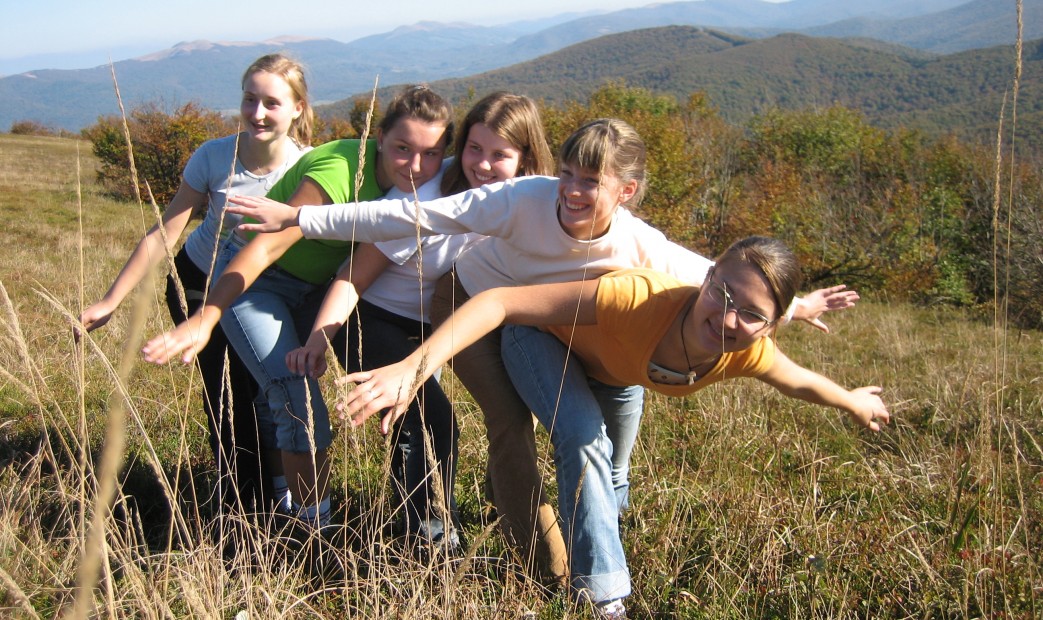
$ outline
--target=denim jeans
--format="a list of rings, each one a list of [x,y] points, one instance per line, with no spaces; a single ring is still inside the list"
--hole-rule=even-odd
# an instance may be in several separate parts
[[[625,597],[631,592],[629,573],[619,533],[619,512],[627,506],[629,486],[629,459],[636,440],[643,408],[643,388],[610,386],[588,377],[581,363],[556,337],[532,327],[508,325],[502,331],[502,352],[505,365],[518,392],[548,431],[553,445],[558,487],[559,510],[565,526],[572,586],[580,597],[597,603]]]
[[[299,346],[310,331],[326,287],[308,283],[272,265],[227,309],[220,322],[227,338],[260,387],[261,396],[257,403],[258,429],[264,446],[290,452],[306,453],[327,448],[332,440],[329,414],[316,380],[291,373],[284,362],[286,354]],[[242,241],[233,233],[222,249],[215,268],[215,273],[222,273],[242,246]]]
[[[254,409],[257,387],[249,371],[228,344],[223,331],[219,325],[212,332],[208,344],[195,356],[202,380],[204,409],[207,414],[210,446],[214,454],[218,473],[217,491],[225,510],[259,510],[266,505],[266,498],[271,496],[270,477],[264,473],[265,467],[259,447],[257,421]],[[202,306],[208,273],[197,267],[183,248],[174,259],[176,271],[167,276],[166,298],[168,309],[175,324],[181,323]],[[182,310],[174,275],[179,279],[187,301],[187,314]]]
[[[563,584],[567,577],[567,557],[565,544],[554,509],[547,500],[539,465],[532,412],[516,391],[503,363],[499,328],[457,354],[451,362],[454,372],[473,397],[481,410],[488,440],[488,474],[500,526],[509,544],[514,547],[526,570],[548,585]],[[432,325],[437,327],[448,320],[453,310],[470,298],[451,271],[441,278],[436,286],[431,308]]]

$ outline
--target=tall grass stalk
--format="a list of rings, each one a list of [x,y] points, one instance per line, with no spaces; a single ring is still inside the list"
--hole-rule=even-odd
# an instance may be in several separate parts
[[[788,400],[753,382],[734,381],[681,400],[650,396],[633,463],[631,509],[624,517],[623,533],[636,589],[628,605],[635,617],[754,618],[901,617],[1037,617],[1043,584],[1035,552],[1043,545],[1043,414],[1043,337],[1037,332],[1010,332],[1002,383],[996,379],[995,328],[943,307],[927,309],[867,299],[851,312],[832,318],[829,338],[794,327],[781,335],[781,347],[804,365],[824,371],[846,385],[881,383],[896,415],[895,426],[877,437],[860,432],[835,413]],[[106,559],[90,607],[104,617],[232,617],[242,609],[252,617],[519,617],[528,609],[544,618],[581,617],[560,593],[548,596],[519,574],[481,500],[485,448],[480,416],[449,372],[444,378],[462,425],[458,488],[470,555],[454,561],[411,557],[389,535],[394,516],[386,482],[389,465],[385,441],[370,427],[340,430],[331,454],[338,520],[349,527],[338,553],[351,579],[331,584],[315,583],[276,533],[229,518],[215,521],[214,468],[205,440],[206,424],[190,367],[157,368],[139,364],[123,379],[118,366],[132,328],[125,313],[83,340],[82,365],[68,329],[81,297],[94,297],[105,287],[143,226],[86,178],[82,197],[85,292],[77,284],[79,239],[63,254],[31,214],[63,205],[75,230],[75,193],[29,194],[16,188],[0,193],[0,207],[14,214],[0,234],[0,306],[0,554],[3,615],[54,617],[71,610],[94,506],[111,506],[106,522]],[[33,165],[20,171],[28,185],[45,168],[75,170],[75,144],[67,140],[0,136],[0,151]],[[101,457],[111,402],[126,406],[126,440],[111,502],[99,504]],[[166,329],[165,313],[147,313],[143,334]],[[1003,413],[1002,438],[981,436],[981,427]],[[23,152],[48,153],[46,162],[18,155]]]
[[[464,558],[415,557],[390,535],[395,509],[388,495],[388,446],[371,428],[341,429],[331,452],[333,485],[346,533],[336,550],[348,578],[327,583],[310,577],[303,561],[266,519],[217,518],[214,469],[205,439],[206,425],[192,367],[156,368],[134,363],[139,337],[166,329],[150,286],[138,293],[132,312],[115,316],[109,327],[74,344],[68,327],[84,303],[107,284],[150,219],[106,198],[91,178],[80,179],[81,143],[66,139],[0,135],[0,209],[6,216],[0,235],[0,539],[0,615],[14,617],[198,618],[277,617],[518,618],[533,610],[538,618],[584,618],[562,593],[548,593],[520,576],[519,562],[505,550],[481,496],[485,449],[480,414],[449,372],[443,379],[462,425],[458,489],[468,546]],[[991,325],[949,308],[920,308],[871,298],[832,320],[829,338],[794,327],[781,336],[781,347],[798,361],[847,385],[882,384],[896,419],[880,436],[859,432],[839,414],[782,398],[754,382],[731,382],[680,400],[650,395],[632,466],[631,508],[621,526],[636,589],[627,607],[636,618],[1040,618],[1043,581],[1038,558],[1043,539],[1043,334],[1010,328],[999,296]],[[1004,136],[1015,139],[1021,37],[1008,129],[997,131],[995,209],[1012,208],[1015,188],[1004,179]],[[1005,281],[1004,232],[995,227],[995,289]],[[543,463],[553,493],[550,462]]]

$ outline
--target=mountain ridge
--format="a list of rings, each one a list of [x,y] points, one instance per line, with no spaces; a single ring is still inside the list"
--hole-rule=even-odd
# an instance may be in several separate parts
[[[515,22],[498,26],[472,26],[463,22],[422,22],[345,43],[329,38],[284,36],[261,42],[186,41],[172,48],[113,63],[125,105],[132,108],[146,102],[157,102],[168,108],[192,101],[217,110],[234,110],[238,105],[238,83],[242,70],[259,55],[282,50],[305,62],[313,99],[318,103],[338,101],[371,88],[378,75],[381,85],[398,84],[482,75],[492,70],[528,61],[609,33],[631,32],[644,23],[699,21],[747,25],[727,28],[697,26],[752,39],[778,35],[781,23],[825,28],[825,21],[861,13],[861,24],[880,23],[876,16],[893,20],[922,18],[926,14],[966,15],[954,10],[982,11],[982,0],[926,0],[914,4],[899,0],[866,0],[855,5],[827,0],[794,0],[780,4],[754,0],[703,0],[696,2],[675,2],[613,12]],[[0,95],[6,103],[0,110],[0,129],[20,120],[32,120],[51,127],[76,130],[117,111],[109,65],[73,71],[41,70],[0,78]],[[946,25],[935,20],[935,33],[946,31]],[[861,42],[864,47],[893,45],[888,43]],[[1033,6],[1043,6],[1043,0],[1025,0]],[[926,42],[930,33],[916,32]],[[971,44],[967,37],[961,37],[962,45]]]

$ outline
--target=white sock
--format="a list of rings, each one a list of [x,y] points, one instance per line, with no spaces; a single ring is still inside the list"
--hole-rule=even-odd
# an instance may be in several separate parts
[[[327,494],[317,505],[311,505],[302,507],[294,503],[294,507],[300,519],[310,524],[314,524],[318,529],[329,525],[331,518],[331,503],[330,498]]]
[[[282,475],[272,477],[272,484],[275,501],[275,511],[284,514],[293,514],[293,504],[286,477]]]
[[[625,607],[622,599],[615,599],[613,600],[596,604],[598,614],[602,617],[611,618],[620,615],[625,614]]]

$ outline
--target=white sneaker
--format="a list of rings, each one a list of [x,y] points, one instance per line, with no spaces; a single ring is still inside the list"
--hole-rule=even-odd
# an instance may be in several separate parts
[[[595,617],[601,620],[626,620],[627,617],[623,599],[616,599],[611,601],[597,604],[595,606]]]

